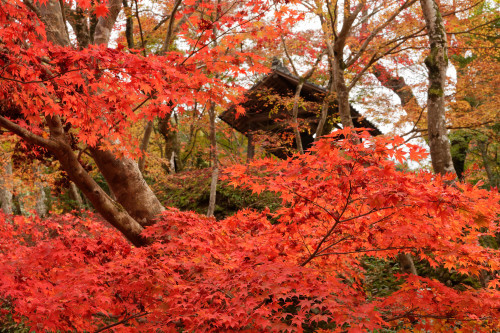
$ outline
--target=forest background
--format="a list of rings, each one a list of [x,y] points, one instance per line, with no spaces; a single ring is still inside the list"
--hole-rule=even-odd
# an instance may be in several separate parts
[[[500,177],[498,99],[498,7],[494,1],[218,1],[45,1],[41,2],[2,0],[0,12],[0,94],[1,164],[0,195],[3,242],[0,246],[3,276],[0,285],[5,327],[79,331],[171,329],[175,330],[373,330],[378,329],[487,330],[498,328],[498,185]],[[256,151],[249,151],[246,138],[216,117],[231,106],[243,116],[244,91],[267,74],[276,56],[299,81],[291,96],[265,96],[287,112],[279,125],[283,133],[252,133]],[[352,130],[351,104],[356,105],[368,119],[409,129],[396,138],[391,131],[378,139]],[[308,105],[300,95],[306,80],[327,88],[323,103]],[[406,161],[425,159],[424,149],[409,142],[417,138],[428,143],[432,165],[411,172]],[[318,126],[312,130],[297,115],[304,106],[317,112]],[[290,146],[291,159],[280,161],[266,153],[272,146]],[[316,143],[309,149],[300,141],[303,131],[314,131]],[[451,66],[456,75],[445,76]],[[344,130],[329,134],[334,126]],[[333,105],[339,114],[327,112]]]

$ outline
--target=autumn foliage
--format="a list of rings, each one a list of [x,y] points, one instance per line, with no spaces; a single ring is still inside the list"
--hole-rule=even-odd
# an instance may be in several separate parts
[[[89,46],[83,49],[60,45],[46,36],[45,26],[22,1],[3,1],[0,10],[0,40],[8,46],[8,52],[2,48],[0,62],[2,83],[0,87],[1,115],[18,123],[41,138],[48,138],[46,117],[62,117],[67,132],[73,127],[71,140],[94,147],[99,144],[103,149],[119,150],[122,155],[126,147],[131,154],[138,154],[137,140],[130,135],[130,127],[141,120],[169,116],[174,107],[181,114],[197,101],[211,100],[221,105],[237,101],[233,91],[242,91],[232,83],[222,80],[211,74],[215,72],[226,72],[232,77],[242,72],[240,66],[244,59],[257,57],[252,53],[235,51],[228,55],[227,48],[233,47],[241,36],[235,34],[228,37],[227,44],[216,48],[207,48],[212,30],[200,23],[198,16],[193,16],[190,23],[198,27],[196,37],[179,32],[188,43],[199,44],[200,50],[186,55],[185,52],[173,50],[163,54],[143,56],[139,51],[127,50],[122,43],[115,48],[108,48],[106,44]],[[241,29],[252,23],[244,14],[221,17],[217,24],[219,29],[232,29],[235,25]],[[83,10],[96,11],[97,19],[106,13],[98,11],[101,5],[94,8],[89,1],[77,1]],[[247,5],[256,11],[258,18],[265,4],[258,1]],[[257,63],[244,71],[246,73],[266,71],[264,67]],[[214,11],[213,5],[205,5],[207,12]],[[186,12],[194,11],[186,4]],[[48,1],[40,1],[38,5],[43,6]],[[119,141],[121,147],[111,147]],[[218,61],[206,60],[215,59],[220,56]]]
[[[191,127],[187,156],[176,153],[179,160],[193,154],[198,136],[210,139],[213,192],[217,192],[218,168],[216,110],[238,104],[242,96],[241,77],[266,72],[264,53],[276,49],[276,42],[292,46],[283,36],[308,14],[317,14],[314,6],[304,7],[309,13],[296,12],[287,0],[217,1],[180,0],[155,2],[156,9],[148,8],[149,2],[109,1],[0,0],[0,135],[13,133],[19,137],[24,157],[50,162],[50,168],[64,174],[78,196],[80,190],[94,210],[42,218],[27,212],[25,217],[0,213],[0,322],[13,320],[35,332],[128,332],[295,332],[404,330],[482,332],[500,331],[500,250],[488,246],[488,240],[499,236],[500,193],[456,181],[451,175],[438,175],[422,170],[413,172],[403,164],[408,160],[418,161],[427,156],[423,148],[405,143],[401,137],[376,137],[347,127],[323,137],[304,153],[283,160],[259,159],[245,165],[232,165],[221,173],[224,181],[239,188],[280,199],[279,209],[258,211],[245,208],[222,220],[163,207],[145,180],[156,179],[129,157],[146,157],[147,147],[138,146],[141,121],[152,126],[161,118],[165,144],[174,146],[175,128]],[[324,40],[323,33],[289,34],[308,46],[297,55],[317,59],[318,76],[326,75],[320,63],[325,51],[335,64],[337,97],[345,116],[350,110],[348,92],[381,56],[413,47],[403,43],[419,34],[422,21],[413,20],[414,0],[382,5],[370,1],[371,13],[364,13],[365,0],[350,9],[344,1],[344,28]],[[452,285],[425,275],[395,274],[396,283],[383,294],[372,292],[367,261],[393,262],[401,254],[410,254],[419,264],[467,277],[468,284]],[[355,38],[358,14],[376,19],[365,27],[373,34]],[[122,20],[138,25],[112,41],[109,34]],[[482,109],[484,124],[492,123],[489,97],[494,91],[487,88]],[[396,14],[405,13],[412,29],[399,41],[401,21],[395,21]],[[470,100],[468,92],[458,91],[456,110],[470,110],[458,102]],[[165,170],[158,165],[156,178],[175,171],[175,163]],[[355,71],[352,82],[343,82],[349,68]],[[210,112],[210,133],[201,128]],[[354,55],[346,64],[341,54],[345,51]],[[72,24],[69,13],[86,24]],[[335,40],[335,50],[327,48],[329,39]],[[5,165],[16,161],[9,152]],[[117,19],[123,5],[125,17]],[[475,69],[471,67],[470,78],[476,78]],[[495,70],[482,73],[487,79]],[[337,25],[330,13],[332,28]]]
[[[481,240],[498,232],[499,194],[461,183],[448,184],[448,180],[424,171],[416,173],[397,169],[393,159],[420,159],[426,154],[418,146],[403,146],[400,138],[370,138],[367,133],[358,134],[345,129],[322,139],[309,151],[282,161],[267,159],[231,168],[225,174],[232,183],[259,192],[272,191],[282,197],[282,207],[275,212],[243,210],[231,217],[218,221],[189,212],[168,209],[154,226],[146,228],[143,234],[151,240],[150,246],[137,248],[130,245],[115,229],[107,227],[99,217],[87,214],[79,218],[71,215],[57,216],[45,219],[1,215],[0,229],[0,295],[11,307],[2,314],[10,313],[18,320],[23,320],[35,331],[71,330],[90,331],[116,324],[119,331],[239,331],[364,331],[390,327],[436,331],[491,331],[500,328],[498,312],[500,302],[499,279],[493,274],[500,269],[500,251],[479,245]],[[441,267],[477,278],[488,273],[491,280],[481,290],[465,286],[453,289],[436,280],[412,275],[399,275],[400,286],[387,297],[372,296],[366,288],[362,262],[367,256],[385,259],[393,258],[402,252],[411,253],[415,258],[428,261],[432,267]]]

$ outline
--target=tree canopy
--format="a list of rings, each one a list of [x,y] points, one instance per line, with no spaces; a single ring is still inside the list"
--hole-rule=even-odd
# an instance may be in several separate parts
[[[378,1],[184,0],[132,1],[0,0],[0,330],[48,332],[151,332],[222,332],[229,331],[270,332],[491,331],[500,330],[500,298],[498,114],[495,110],[496,47],[498,15],[488,1]],[[245,114],[246,91],[269,72],[273,59],[282,61],[295,83],[279,94],[271,88],[252,92],[260,99],[251,111],[268,116],[266,131],[238,133],[217,118],[222,111],[232,109],[236,118]],[[351,103],[358,103],[366,116],[410,125],[411,130],[403,135],[370,136],[369,129],[353,129]],[[262,148],[272,144],[290,148],[281,160]],[[429,149],[409,141],[415,137],[424,137]],[[322,96],[305,96],[315,86]],[[301,141],[305,134],[314,141],[310,147]],[[397,106],[386,95],[392,93],[400,99]],[[452,65],[456,70],[455,77],[445,74]],[[404,115],[397,121],[393,113],[396,109]]]

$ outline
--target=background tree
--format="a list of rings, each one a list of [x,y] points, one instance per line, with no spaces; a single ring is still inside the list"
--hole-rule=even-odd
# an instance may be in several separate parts
[[[456,173],[452,162],[450,147],[450,142],[447,133],[446,124],[444,95],[446,75],[446,69],[448,66],[448,58],[446,33],[443,20],[437,3],[433,0],[421,0],[421,5],[423,14],[426,21],[426,25],[430,46],[430,53],[426,58],[425,63],[428,69],[429,82],[427,108],[428,130],[429,143],[431,154],[431,158],[434,171],[441,174],[450,173]]]

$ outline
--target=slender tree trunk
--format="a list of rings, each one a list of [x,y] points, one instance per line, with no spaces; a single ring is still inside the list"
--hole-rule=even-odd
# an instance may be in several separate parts
[[[146,125],[142,141],[140,147],[140,148],[142,155],[139,161],[138,165],[141,172],[144,172],[146,156],[144,155],[146,154],[150,139],[153,129],[153,121],[148,121]]]
[[[327,45],[328,55],[332,62],[333,82],[336,94],[341,122],[343,127],[354,127],[349,104],[349,89],[346,84],[344,75],[344,71],[346,66],[344,62],[344,49],[353,24],[356,18],[364,6],[364,2],[363,0],[351,14],[350,2],[344,2],[344,19],[340,31],[335,34],[336,26],[331,26],[330,28],[333,33],[333,45],[327,40]],[[332,22],[336,21],[337,17],[331,17]]]
[[[134,30],[134,26],[132,10],[131,5],[130,7],[127,1],[128,0],[122,0],[123,5],[125,14],[126,16],[126,36],[128,48],[131,49],[135,48],[133,30]]]
[[[247,141],[248,145],[247,146],[247,157],[246,162],[249,163],[253,160],[255,152],[255,146],[253,133],[250,131],[247,135]]]
[[[48,211],[46,203],[46,199],[47,200],[43,184],[40,180],[35,180],[34,184],[36,199],[35,206],[35,210],[37,214],[39,217],[43,217],[47,215]],[[33,172],[36,178],[40,173],[40,169],[41,168],[38,167],[34,168]]]
[[[0,200],[1,208],[5,214],[11,215],[13,212],[13,196],[11,191],[12,175],[12,164],[9,160],[3,167],[3,171],[0,177]]]
[[[332,99],[334,92],[333,73],[330,69],[330,78],[327,87],[327,92],[325,96],[322,104],[320,117],[317,128],[315,134],[315,141],[319,140],[323,135],[328,134],[325,131],[325,126],[327,122],[328,118],[328,112],[332,103]]]
[[[333,69],[335,90],[337,95],[337,99],[340,117],[343,128],[350,127],[354,127],[354,126],[350,110],[349,99],[349,91],[346,85],[345,81],[342,56],[343,55],[339,54],[335,56]]]
[[[84,209],[84,204],[77,187],[74,183],[75,182],[70,181],[69,188],[69,194],[71,199],[75,202],[79,210]]]
[[[215,208],[216,204],[217,184],[218,180],[219,170],[217,155],[216,129],[215,122],[216,115],[215,108],[215,103],[212,101],[208,111],[209,112],[210,124],[210,154],[212,166],[212,172],[210,190],[209,204],[207,212],[207,216],[210,217],[214,215]]]
[[[170,118],[164,118],[160,119],[159,126],[159,132],[163,137],[165,141],[165,151],[164,156],[169,162],[169,168],[168,172],[172,174],[183,170],[183,162],[181,158],[181,152],[180,141],[178,137],[178,133],[177,129],[173,128],[173,124],[171,123]]]
[[[305,153],[304,152],[301,138],[300,133],[298,121],[298,115],[300,96],[305,80],[301,78],[298,85],[297,85],[294,97],[294,102],[292,112],[292,123],[295,139],[297,151],[301,154]]]
[[[491,189],[497,186],[495,176],[494,178],[494,173],[491,167],[490,161],[488,155],[488,146],[486,141],[482,140],[478,140],[478,144],[479,150],[480,151],[484,166]]]
[[[207,211],[207,216],[210,217],[214,216],[214,214],[216,203],[217,185],[219,172],[219,168],[217,152],[216,129],[216,109],[215,111],[216,104],[212,99],[210,102],[210,106],[208,111],[210,120],[210,154],[211,158],[212,170],[210,190],[209,205]],[[212,41],[216,47],[217,45],[217,25],[214,24],[212,30]],[[218,21],[220,17],[220,0],[217,0],[217,10],[215,16],[214,22]],[[216,78],[218,78],[218,74],[215,74]]]
[[[428,96],[427,103],[428,129],[429,143],[432,163],[434,172],[441,174],[452,173],[456,173],[453,165],[449,140],[446,127],[444,91],[445,87],[446,71],[448,64],[446,32],[445,33],[444,23],[437,4],[434,0],[420,0],[421,5],[426,24],[429,42],[430,42],[430,53],[424,61],[428,69],[429,81]]]

